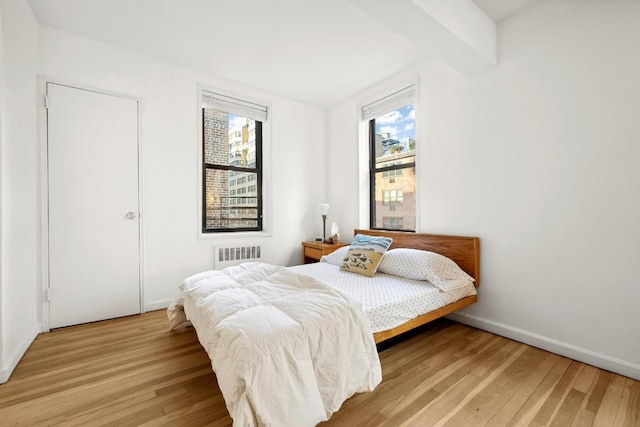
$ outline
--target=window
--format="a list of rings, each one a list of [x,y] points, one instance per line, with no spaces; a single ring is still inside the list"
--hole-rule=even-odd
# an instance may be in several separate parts
[[[416,147],[415,128],[415,86],[413,85],[363,107],[362,116],[364,120],[368,120],[369,138],[370,214],[370,228],[396,230],[415,231],[416,223],[415,188],[415,151]]]
[[[402,230],[403,228],[403,218],[401,217],[389,217],[385,216],[384,218],[383,216],[383,224],[384,228],[394,230]]]
[[[219,94],[203,90],[202,96],[203,190],[202,232],[206,233],[219,232],[262,231],[262,125],[267,116],[267,107]],[[246,181],[256,182],[251,197],[243,197],[247,192]]]
[[[397,176],[401,176],[402,174],[402,169],[391,169],[393,170],[388,170],[384,171],[382,176],[386,178],[393,178]],[[399,164],[401,163],[396,163]]]
[[[382,195],[383,205],[388,205],[403,204],[403,190],[393,189],[395,190],[384,190]]]

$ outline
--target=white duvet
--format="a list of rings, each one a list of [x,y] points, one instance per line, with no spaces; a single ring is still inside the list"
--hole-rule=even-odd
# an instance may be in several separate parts
[[[246,263],[239,266],[197,274],[186,279],[181,286],[185,294],[185,312],[195,327],[199,339],[209,356],[229,412],[236,426],[312,426],[327,419],[354,393],[373,390],[381,380],[381,368],[369,322],[357,301],[347,295],[312,278],[280,267],[261,263]]]

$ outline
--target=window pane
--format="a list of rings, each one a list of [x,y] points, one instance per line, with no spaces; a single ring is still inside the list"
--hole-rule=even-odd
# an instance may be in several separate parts
[[[204,161],[209,164],[250,168],[256,168],[256,121],[254,120],[209,108],[204,108]]]
[[[248,184],[248,182],[255,182],[257,178],[255,173],[231,171],[215,169],[206,169],[205,186],[205,229],[213,230],[243,228],[253,228],[258,227],[257,189],[255,184]],[[229,179],[231,174],[234,174],[234,179]]]
[[[215,108],[203,107],[203,161],[204,181],[203,232],[230,231],[257,231],[262,229],[261,161],[262,123],[249,118],[232,114]]]
[[[376,168],[388,166],[394,164],[411,163],[415,161],[415,148],[416,144],[415,135],[415,113],[414,104],[412,103],[379,117],[375,117],[375,150]]]
[[[375,221],[374,228],[379,228],[405,230],[415,230],[415,167],[411,167],[402,169],[402,175],[397,175],[394,179],[395,182],[391,183],[388,177],[384,176],[383,172],[376,173],[375,178],[376,197],[375,200]]]
[[[415,218],[416,214],[415,199],[415,152],[416,148],[415,129],[415,104],[411,103],[381,116],[376,117],[370,121],[370,137],[373,181],[371,191],[371,227],[376,228],[404,230],[415,230]],[[404,168],[398,166],[409,166]],[[379,171],[384,168],[388,170]]]

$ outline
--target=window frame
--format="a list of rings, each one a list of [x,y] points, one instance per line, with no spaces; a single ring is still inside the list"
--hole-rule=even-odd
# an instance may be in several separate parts
[[[220,233],[264,232],[263,209],[264,198],[263,189],[263,152],[264,130],[264,122],[255,119],[255,135],[256,151],[255,168],[243,167],[228,165],[219,165],[206,162],[205,149],[205,109],[209,108],[229,114],[228,112],[216,107],[209,107],[201,106],[201,154],[202,172],[201,193],[201,234],[208,235]],[[241,227],[210,229],[206,227],[206,173],[208,169],[215,170],[223,170],[256,174],[256,181],[257,191],[255,195],[240,197],[248,199],[256,198],[257,220],[257,227]],[[241,220],[255,220],[252,218],[238,218]],[[232,209],[240,209],[236,203]]]
[[[376,189],[375,182],[377,173],[381,173],[411,168],[413,167],[415,177],[416,159],[414,154],[414,161],[410,163],[394,164],[387,166],[378,168],[376,167],[375,144],[376,140],[375,117],[369,120],[368,128],[369,167],[369,228],[373,230],[387,230],[409,232],[415,232],[415,230],[403,229],[404,230],[393,229],[382,227],[376,227]],[[414,185],[417,190],[417,178]],[[417,218],[417,205],[416,207],[416,220]]]

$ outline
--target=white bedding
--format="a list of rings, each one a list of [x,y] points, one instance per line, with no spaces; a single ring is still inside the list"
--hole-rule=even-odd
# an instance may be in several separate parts
[[[186,279],[181,286],[185,294],[184,308],[187,316],[196,329],[199,340],[209,355],[230,415],[237,426],[311,426],[328,419],[353,393],[373,390],[381,380],[381,368],[369,323],[358,302],[349,296],[316,280],[285,268],[261,263],[246,263],[239,266],[202,273]]]
[[[371,328],[374,333],[392,329],[418,316],[434,310],[468,296],[478,294],[473,284],[447,292],[443,292],[427,281],[420,281],[408,279],[377,272],[373,278],[354,273],[340,270],[339,266],[325,262],[315,263],[289,267],[290,270],[310,276],[337,288],[358,300],[370,321]]]

